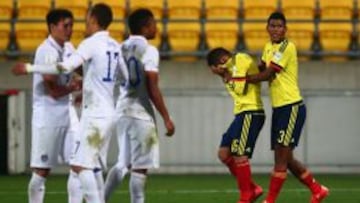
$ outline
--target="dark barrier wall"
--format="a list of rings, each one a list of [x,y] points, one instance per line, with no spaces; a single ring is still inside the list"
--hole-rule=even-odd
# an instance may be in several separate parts
[[[7,162],[8,164],[7,157],[7,102],[8,96],[6,95],[0,95],[0,174],[7,174]]]

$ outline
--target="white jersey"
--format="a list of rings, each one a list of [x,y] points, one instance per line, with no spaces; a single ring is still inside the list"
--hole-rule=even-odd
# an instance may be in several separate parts
[[[69,114],[68,109],[69,99],[69,95],[66,95],[60,98],[56,99],[53,98],[47,93],[43,83],[44,83],[43,77],[40,73],[35,73],[33,77],[33,120],[32,118],[33,125],[40,126],[67,126],[69,123]],[[66,54],[73,52],[74,48],[71,43],[67,43],[63,48],[57,44],[55,40],[50,36],[38,47],[36,51],[34,64],[40,64],[42,65],[51,64],[62,61]],[[68,74],[63,74],[58,76],[58,85],[65,85],[69,82],[69,78],[70,78]]]
[[[108,31],[100,31],[81,42],[75,53],[71,56],[69,60],[81,57],[83,65],[83,93],[82,114],[83,116],[104,117],[113,115],[115,105],[114,98],[114,77],[118,67],[123,65],[123,61],[119,45],[114,39],[110,37]],[[71,64],[76,62],[66,61],[65,63]]]
[[[121,46],[122,53],[128,70],[124,70],[121,72],[126,73],[120,87],[120,96],[118,99],[116,107],[116,114],[126,116],[144,120],[155,120],[154,112],[147,88],[146,71],[151,71],[158,72],[159,60],[159,52],[155,47],[149,44],[143,36],[130,36]]]

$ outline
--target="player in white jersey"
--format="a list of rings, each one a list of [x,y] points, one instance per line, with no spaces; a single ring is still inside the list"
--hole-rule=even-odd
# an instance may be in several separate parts
[[[129,27],[131,34],[129,38],[121,45],[124,58],[127,65],[122,68],[129,68],[121,72],[127,73],[120,82],[120,96],[117,101],[115,113],[115,119],[116,133],[118,137],[119,149],[118,161],[116,165],[112,167],[106,179],[105,188],[105,199],[108,200],[112,192],[121,181],[128,170],[130,170],[130,181],[129,183],[132,203],[142,203],[146,200],[144,193],[147,174],[148,169],[159,167],[159,140],[155,123],[155,117],[152,102],[162,117],[169,136],[173,135],[175,128],[166,108],[161,92],[158,86],[158,77],[159,53],[157,49],[148,43],[147,39],[154,39],[156,32],[156,23],[153,15],[149,9],[139,9],[131,13],[128,20]]]
[[[53,74],[68,73],[72,71],[81,65],[83,66],[83,87],[82,114],[80,120],[80,129],[79,133],[80,139],[76,144],[74,155],[70,159],[70,163],[72,170],[78,174],[86,201],[93,203],[101,203],[103,200],[98,191],[96,179],[92,170],[96,168],[101,154],[106,152],[108,143],[111,133],[111,122],[114,111],[115,104],[114,97],[114,80],[115,74],[119,73],[119,67],[126,66],[123,59],[119,44],[112,38],[106,30],[112,21],[112,12],[110,7],[102,3],[94,5],[89,11],[86,20],[86,32],[88,37],[82,41],[76,51],[67,59],[60,63],[45,67],[40,65],[35,65],[20,63],[16,64],[13,68],[13,73],[19,75],[33,72],[37,72]],[[99,161],[105,166],[107,161],[103,159]]]
[[[34,74],[33,83],[33,101],[32,124],[31,161],[30,165],[33,172],[28,188],[29,203],[42,203],[44,198],[45,190],[45,181],[51,170],[57,163],[59,155],[62,155],[64,139],[69,127],[69,115],[68,106],[70,93],[79,87],[73,83],[69,84],[69,75],[63,75],[57,76],[51,75]],[[66,54],[73,51],[72,45],[66,43],[71,37],[73,21],[73,16],[70,11],[63,9],[54,9],[49,12],[46,17],[49,35],[37,49],[35,56],[35,64],[40,64],[44,65],[62,61]]]

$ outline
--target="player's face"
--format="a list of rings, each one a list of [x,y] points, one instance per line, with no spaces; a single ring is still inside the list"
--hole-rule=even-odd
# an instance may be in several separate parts
[[[61,20],[56,24],[55,25],[51,25],[51,34],[55,39],[55,40],[61,44],[62,44],[65,42],[70,40],[72,34],[73,28],[73,19],[71,18],[65,18]]]
[[[149,39],[150,40],[155,38],[156,36],[157,29],[156,24],[156,22],[154,18],[151,18],[148,23],[146,30],[146,34],[145,35],[146,39]]]
[[[230,56],[226,55],[224,55],[220,57],[218,61],[218,64],[214,65],[210,67],[212,72],[215,74],[222,76],[223,76],[226,70],[226,65],[225,67],[226,62],[230,59]]]
[[[284,23],[281,19],[271,19],[268,24],[267,26],[267,30],[270,36],[272,42],[274,43],[278,43],[282,41],[285,37],[286,29],[286,27]]]

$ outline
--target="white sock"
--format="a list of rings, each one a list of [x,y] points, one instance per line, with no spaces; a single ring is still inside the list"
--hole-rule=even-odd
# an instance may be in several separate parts
[[[105,185],[105,197],[106,203],[109,199],[111,194],[116,188],[116,187],[120,185],[124,177],[128,171],[127,167],[119,167],[118,165],[114,165],[109,171],[106,178]]]
[[[97,189],[97,184],[95,176],[93,171],[92,170],[84,169],[78,174],[81,183],[81,187],[84,195],[84,197],[87,203],[102,203],[100,196]]]
[[[102,200],[103,203],[105,203],[104,194],[104,179],[103,175],[102,170],[96,170],[98,171],[94,171],[94,174],[96,179],[98,192],[101,200]]]
[[[79,180],[78,174],[77,174],[71,170],[70,169],[67,183],[68,197],[68,203],[82,203],[83,197],[83,193],[82,191],[80,179]]]
[[[45,192],[45,184],[46,178],[43,177],[35,173],[32,173],[32,176],[28,186],[28,193],[29,203],[43,203],[44,196]]]
[[[129,190],[130,188],[131,198],[131,203],[144,203],[145,201],[145,197],[144,192],[145,188],[146,178],[147,176],[144,174],[133,172],[132,172],[130,177]]]

